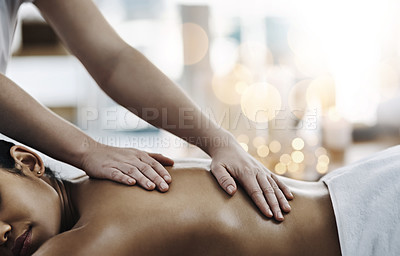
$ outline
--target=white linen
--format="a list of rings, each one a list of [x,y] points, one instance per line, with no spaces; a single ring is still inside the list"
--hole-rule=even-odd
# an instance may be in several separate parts
[[[342,256],[353,256],[360,255],[365,256],[372,255],[381,256],[400,255],[400,145],[381,152],[371,157],[332,172],[321,178],[329,189],[337,224]]]
[[[11,54],[11,47],[13,39],[17,21],[17,16],[19,8],[23,2],[32,2],[35,0],[0,0],[0,73],[4,74],[6,70],[7,64]]]

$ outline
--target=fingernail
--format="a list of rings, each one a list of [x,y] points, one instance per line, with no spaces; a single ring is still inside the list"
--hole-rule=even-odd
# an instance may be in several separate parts
[[[291,207],[288,203],[287,206],[288,210],[291,210]]]
[[[283,218],[283,216],[281,212],[279,211],[277,214],[278,219],[279,218]]]
[[[271,210],[268,210],[268,215],[273,216],[273,214]]]
[[[292,197],[294,197],[292,193],[290,191],[289,195]]]
[[[167,182],[171,180],[172,179],[168,176],[166,175],[163,177],[166,182],[167,180]]]
[[[161,183],[160,187],[163,191],[164,190],[168,188],[168,185],[167,184],[163,182],[164,183]]]
[[[233,192],[234,187],[231,185],[230,184],[227,188],[228,193],[230,194],[234,193]]]
[[[152,182],[148,181],[147,184],[148,188],[151,188],[153,184]]]
[[[128,179],[128,183],[130,184],[134,184],[134,180],[132,179]]]

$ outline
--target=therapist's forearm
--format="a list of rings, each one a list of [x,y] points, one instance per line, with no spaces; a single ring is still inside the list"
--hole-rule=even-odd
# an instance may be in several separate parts
[[[113,70],[108,79],[104,81],[98,81],[103,90],[116,101],[153,125],[157,127],[162,128],[198,146],[210,155],[213,148],[212,139],[217,137],[231,143],[233,138],[228,132],[206,117],[190,98],[175,84],[138,51],[128,46],[124,50],[120,52],[116,66]]]
[[[5,76],[0,74],[0,132],[7,136],[36,149],[54,158],[71,164],[81,169],[81,160],[89,145],[96,144],[93,140],[77,128],[71,124],[57,116],[39,103],[13,82]]]

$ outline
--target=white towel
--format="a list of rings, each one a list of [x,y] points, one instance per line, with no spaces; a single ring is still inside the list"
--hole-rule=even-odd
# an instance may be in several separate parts
[[[338,229],[341,251],[343,256],[355,256],[359,255],[363,256],[372,255],[381,256],[400,255],[400,145],[381,152],[369,158],[360,161],[356,163],[334,171],[321,178],[322,181],[328,186],[333,206]]]

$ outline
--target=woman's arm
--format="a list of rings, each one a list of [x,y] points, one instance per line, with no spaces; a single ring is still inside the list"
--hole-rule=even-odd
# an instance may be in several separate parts
[[[136,180],[124,173],[130,173],[133,164],[142,166],[142,172],[148,171],[150,167],[158,172],[163,177],[167,175],[167,181],[171,181],[168,173],[160,163],[167,165],[173,164],[173,161],[161,155],[155,154],[150,154],[134,149],[125,149],[106,146],[96,142],[84,133],[71,124],[62,119],[40,104],[8,78],[0,74],[0,132],[40,151],[52,157],[61,161],[66,162],[83,170],[92,177],[108,179],[131,185],[135,184],[136,181],[144,187],[148,189],[154,189],[154,185],[152,182],[150,187],[145,184],[150,181],[135,169],[136,173],[131,174]],[[165,183],[159,175],[148,176],[162,191],[168,190],[160,188],[161,184]],[[116,165],[120,166],[118,170],[112,167]],[[121,166],[121,162],[129,163]],[[144,161],[139,161],[140,157]]]
[[[263,213],[271,217],[270,206],[277,220],[283,220],[281,210],[290,211],[290,207],[285,197],[292,198],[288,187],[271,176],[271,172],[244,151],[229,133],[209,120],[189,98],[179,88],[140,53],[125,43],[116,33],[105,20],[91,0],[36,0],[35,2],[45,18],[56,31],[62,40],[72,53],[77,56],[104,91],[119,103],[157,127],[163,128],[184,139],[197,145],[212,157],[212,171],[218,182],[230,195],[234,194],[237,188],[232,176],[240,182]],[[225,146],[218,146],[211,143],[215,137],[227,142]],[[151,117],[147,116],[149,109],[154,113]]]

